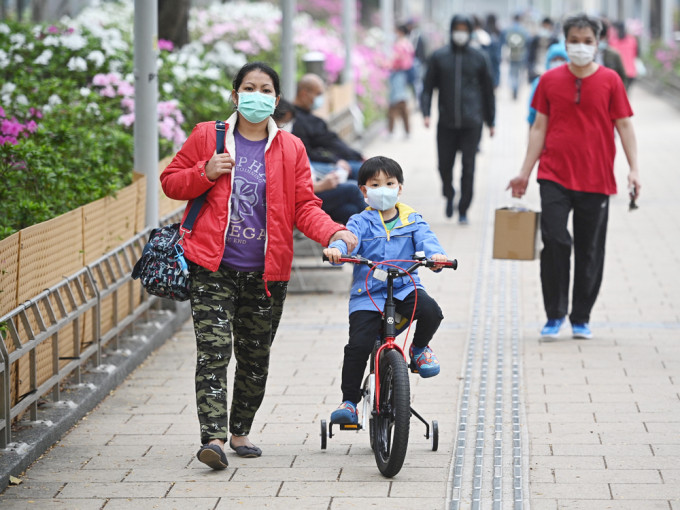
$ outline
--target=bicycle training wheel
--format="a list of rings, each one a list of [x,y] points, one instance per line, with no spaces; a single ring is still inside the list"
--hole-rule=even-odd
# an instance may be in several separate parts
[[[393,477],[399,472],[404,462],[408,444],[410,417],[410,392],[407,365],[401,354],[395,350],[390,350],[385,353],[380,362],[380,406],[375,416],[373,426],[375,459],[379,470],[385,477]]]

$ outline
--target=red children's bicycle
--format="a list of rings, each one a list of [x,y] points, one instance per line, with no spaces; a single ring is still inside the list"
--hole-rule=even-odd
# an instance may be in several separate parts
[[[457,269],[457,261],[436,262],[427,258],[420,251],[410,261],[392,260],[377,262],[358,256],[343,257],[339,261],[367,265],[370,269],[366,278],[373,277],[387,282],[387,296],[382,316],[382,324],[381,335],[376,341],[370,360],[370,372],[365,379],[362,390],[363,406],[360,424],[337,424],[341,430],[360,430],[366,428],[366,419],[368,415],[369,442],[374,454],[379,471],[386,477],[393,477],[399,472],[405,459],[409,437],[410,417],[414,416],[424,424],[426,429],[425,438],[430,439],[433,452],[438,449],[438,424],[436,420],[429,423],[410,406],[410,386],[408,376],[409,365],[403,349],[395,342],[396,336],[410,325],[413,319],[403,318],[396,313],[393,295],[394,279],[408,276],[415,283],[410,273],[419,267],[432,267],[436,265],[453,269]],[[321,419],[321,449],[327,449],[327,438],[333,438],[333,423]],[[405,262],[413,263],[406,270],[397,264]],[[417,372],[417,366],[411,363],[410,368],[412,372]]]

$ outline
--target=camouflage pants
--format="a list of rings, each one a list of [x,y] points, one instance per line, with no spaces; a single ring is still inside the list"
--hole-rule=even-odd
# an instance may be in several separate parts
[[[229,432],[235,435],[248,435],[255,415],[263,399],[268,372],[270,349],[281,318],[288,282],[267,282],[271,297],[267,297],[261,272],[239,272],[220,267],[215,273],[195,264],[191,264],[191,306],[197,346],[197,358],[195,382],[197,407],[202,445],[213,439],[226,440]],[[227,402],[227,369],[232,353],[232,347],[236,358],[236,363],[231,410],[228,421]]]

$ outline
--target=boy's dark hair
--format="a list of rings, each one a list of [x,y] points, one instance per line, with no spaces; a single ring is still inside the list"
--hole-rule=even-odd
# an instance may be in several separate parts
[[[563,24],[563,30],[565,38],[567,38],[571,28],[591,28],[596,40],[599,40],[599,37],[602,30],[602,26],[599,20],[583,13],[568,17]]]
[[[265,63],[263,62],[257,61],[255,62],[247,63],[240,69],[233,81],[233,90],[237,92],[246,75],[252,71],[257,70],[261,71],[268,75],[272,80],[276,96],[281,96],[279,77],[275,70]]]
[[[382,171],[389,177],[395,177],[401,185],[404,181],[402,167],[393,159],[383,156],[375,156],[364,161],[359,170],[357,180],[359,186],[364,185],[371,178],[377,175]]]

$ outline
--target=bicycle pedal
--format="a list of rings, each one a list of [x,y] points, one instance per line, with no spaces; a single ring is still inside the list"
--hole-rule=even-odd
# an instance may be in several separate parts
[[[340,430],[357,430],[360,428],[359,424],[339,424]]]
[[[411,372],[416,374],[419,373],[418,367],[416,363],[412,361],[411,362],[409,365],[409,368]]]

